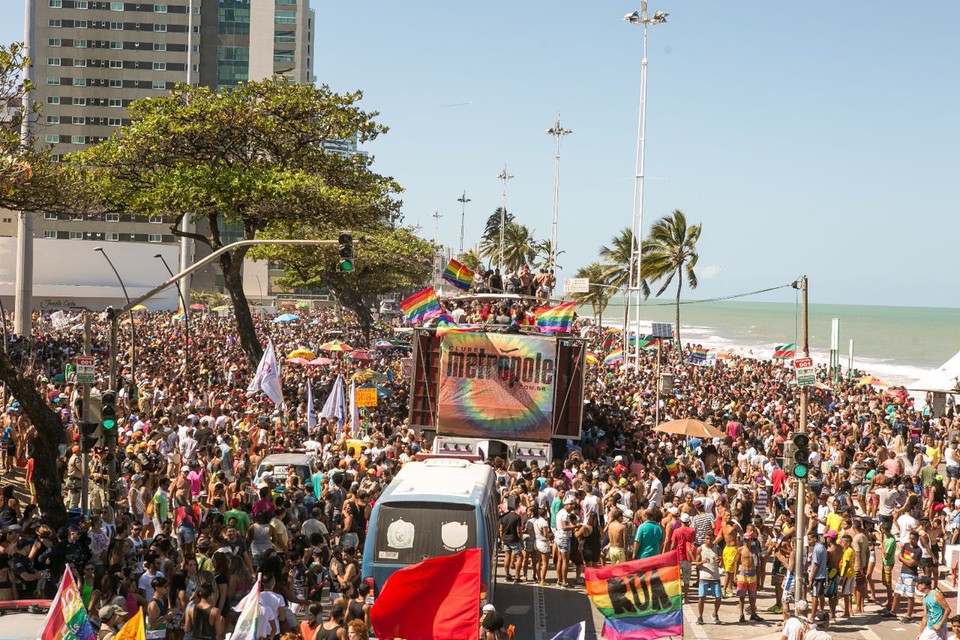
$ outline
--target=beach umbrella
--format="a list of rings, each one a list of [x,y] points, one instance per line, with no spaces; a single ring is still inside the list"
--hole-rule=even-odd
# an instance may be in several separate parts
[[[311,365],[328,365],[333,363],[332,359],[321,357],[317,357],[319,358],[315,358],[308,363]]]
[[[132,311],[138,312],[147,311],[148,309],[144,305],[140,304],[138,304],[131,308]]]
[[[196,303],[195,304],[191,304],[189,307],[190,310],[202,311],[206,309],[206,307],[204,304]],[[216,310],[220,309],[219,307],[218,309],[214,309]]]
[[[302,359],[311,360],[317,357],[315,353],[309,349],[303,348],[299,348],[294,350],[287,354],[287,359],[304,358]]]
[[[299,319],[298,315],[289,313],[285,313],[278,316],[273,319],[273,323],[283,323],[295,321]]]
[[[129,325],[131,321],[129,317],[122,319],[120,323],[122,325]],[[143,322],[139,319],[134,319],[133,321],[134,325],[139,325]]]
[[[285,360],[289,363],[304,365],[304,366],[310,364],[310,360],[302,357],[297,357],[289,358],[289,357]]]
[[[283,301],[281,302],[280,303],[280,307],[289,308],[295,307],[295,303],[292,301]]]
[[[377,349],[388,349],[393,348],[393,344],[387,340],[379,340],[373,345]]]
[[[724,437],[724,433],[715,427],[707,423],[698,420],[686,418],[688,419],[675,420],[663,423],[655,427],[654,431],[678,435],[684,435],[689,437],[710,438]]]
[[[357,349],[350,352],[347,357],[356,360],[371,360],[372,356],[365,350],[361,349]]]
[[[347,344],[336,339],[320,345],[318,349],[322,351],[341,352],[349,352],[353,350],[353,348]]]
[[[857,379],[857,384],[863,386],[869,385],[875,387],[886,388],[890,386],[889,384],[875,377],[870,375],[866,375],[861,377]]]

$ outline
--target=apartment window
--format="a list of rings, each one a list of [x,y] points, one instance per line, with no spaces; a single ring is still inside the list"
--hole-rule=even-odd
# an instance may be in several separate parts
[[[166,24],[162,24],[156,23],[153,27],[154,32],[167,32],[167,26]]]
[[[114,233],[107,233],[106,236],[107,240],[113,242],[118,242],[119,240],[119,233],[112,232]]]
[[[121,119],[119,118],[109,118],[108,121],[108,126],[114,127],[118,127],[122,125]]]
[[[162,224],[163,222],[163,216],[161,215],[152,215],[148,217],[148,222],[151,223],[158,224]]]
[[[148,242],[154,243],[158,243],[162,242],[162,235],[160,234],[148,234]]]
[[[47,103],[48,104],[54,105],[58,105],[62,102],[60,102],[60,97],[58,96],[48,96],[46,101]]]
[[[110,22],[109,26],[110,30],[115,30],[122,31],[123,29],[123,23],[121,22]]]
[[[47,220],[58,220],[58,215],[55,213],[48,212],[44,212],[44,219]]]
[[[86,20],[75,20],[74,23],[74,28],[80,28],[84,29],[88,28],[88,21]]]
[[[123,67],[123,61],[119,60],[110,60],[109,63],[109,68],[114,69],[122,69]]]
[[[54,230],[45,230],[44,232],[44,236],[42,236],[46,239],[56,239],[57,237],[57,232]]]
[[[72,119],[72,124],[75,125],[85,125],[86,123],[86,118],[83,116],[73,116]]]
[[[74,42],[74,47],[77,48],[87,48],[88,44],[87,40],[83,39],[75,39]]]
[[[123,85],[122,80],[118,79],[110,79],[109,82],[109,87],[112,88],[122,88]]]
[[[71,143],[73,144],[80,145],[85,144],[85,136],[81,135],[75,135],[71,136]]]
[[[297,4],[297,0],[276,0],[276,4],[279,5],[291,5],[295,6]]]
[[[274,54],[274,62],[294,62],[294,52],[287,50],[277,50]]]
[[[122,100],[120,99],[114,98],[110,98],[108,102],[108,106],[111,107],[122,107]]]
[[[73,66],[76,67],[87,67],[87,60],[85,59],[75,59],[77,58],[73,59]]]
[[[84,9],[84,10],[88,8],[88,1],[86,0],[76,0],[75,3],[75,8],[78,9]]]
[[[83,238],[83,233],[79,231],[69,231],[69,239],[72,240],[82,240]]]
[[[154,62],[153,65],[153,70],[156,71],[165,71],[166,69],[166,62]]]
[[[168,12],[168,8],[166,4],[155,4],[154,7],[154,12],[157,13],[166,13]]]
[[[274,39],[276,43],[296,43],[296,31],[276,31]]]
[[[49,0],[48,5],[51,8],[62,8],[62,0]]]
[[[61,47],[61,39],[59,38],[51,38],[49,39],[48,40],[48,46],[53,47]]]
[[[62,26],[62,20],[60,19],[50,19],[48,22],[48,26],[51,28],[61,28]]]
[[[120,220],[120,215],[116,213],[107,213],[105,216],[105,221],[108,222],[119,222]]]
[[[61,58],[48,58],[47,62],[48,66],[61,66]]]
[[[277,11],[275,14],[275,23],[280,24],[296,24],[296,12],[288,11]]]
[[[46,118],[46,123],[49,124],[60,124],[60,116],[58,115],[47,115]]]
[[[83,87],[87,85],[86,79],[81,77],[74,77],[72,82],[73,86],[77,87],[78,86]]]
[[[124,11],[124,3],[122,2],[110,2],[110,10],[112,11],[116,11],[120,12]]]
[[[59,135],[55,134],[45,134],[45,142],[49,144],[55,144],[59,143]]]
[[[77,97],[73,98],[73,105],[76,106],[85,106],[87,103],[87,99],[84,97]]]
[[[166,83],[163,81],[159,81],[155,80],[153,81],[152,82],[152,89],[157,90],[165,90],[166,88]]]
[[[121,41],[110,41],[109,48],[113,50],[122,50],[123,48],[123,42]]]
[[[156,51],[167,51],[167,44],[165,43],[154,43],[153,46],[153,50]]]
[[[50,85],[60,85],[61,81],[60,77],[47,77],[47,84]]]

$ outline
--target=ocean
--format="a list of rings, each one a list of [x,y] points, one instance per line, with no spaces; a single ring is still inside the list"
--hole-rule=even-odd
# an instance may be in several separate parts
[[[867,372],[890,384],[908,385],[940,366],[960,351],[960,309],[820,304],[809,304],[809,343],[811,355],[817,364],[826,364],[829,360],[832,318],[838,318],[840,363],[845,372],[848,364],[849,340],[854,340],[853,367]],[[792,303],[725,301],[721,302],[687,303],[681,305],[681,339],[685,345],[691,342],[741,355],[770,358],[776,345],[794,342],[801,347],[801,307]],[[675,307],[658,299],[641,305],[641,331],[649,332],[649,322],[674,322]],[[623,299],[618,297],[613,299],[603,315],[603,325],[622,327],[624,314]],[[584,317],[593,317],[592,308],[582,305],[577,312]]]

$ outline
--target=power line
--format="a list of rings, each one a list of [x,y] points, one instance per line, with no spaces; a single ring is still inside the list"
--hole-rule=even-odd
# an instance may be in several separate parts
[[[792,288],[794,283],[792,280],[790,283],[766,288],[758,290],[707,299],[680,301],[680,305],[702,304],[729,300],[757,295],[785,288]],[[671,306],[670,307],[676,306],[677,302],[666,302],[644,303],[645,307]],[[607,306],[622,306],[623,302],[622,303],[610,304]]]

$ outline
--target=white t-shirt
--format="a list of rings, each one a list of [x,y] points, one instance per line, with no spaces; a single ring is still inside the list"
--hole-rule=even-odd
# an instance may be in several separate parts
[[[649,501],[649,508],[655,508],[659,506],[663,498],[664,488],[662,483],[658,478],[654,478],[650,483],[650,488],[648,497]]]
[[[960,465],[960,460],[957,459],[956,454],[952,446],[945,449],[944,454],[945,462],[947,466],[956,466]]]
[[[907,513],[903,513],[896,521],[899,532],[899,542],[902,544],[909,542],[909,534],[918,526],[918,522],[914,517]]]
[[[284,604],[283,598],[279,595],[271,591],[263,591],[260,595],[259,602],[260,606],[258,620],[258,638],[270,638],[274,637],[274,633],[271,629],[271,621],[276,621],[276,628],[279,629],[279,610]]]
[[[782,630],[781,637],[787,640],[796,640],[799,632],[809,626],[806,622],[794,616],[793,616],[785,622]]]
[[[158,571],[155,573],[145,573],[141,575],[138,581],[138,589],[143,590],[146,601],[148,602],[153,599],[154,590],[151,584],[152,580],[157,577],[165,577],[163,571]]]
[[[570,515],[565,508],[561,508],[556,515],[556,522],[555,537],[558,539],[563,539],[570,538],[573,530],[565,529],[562,526],[570,524]]]

